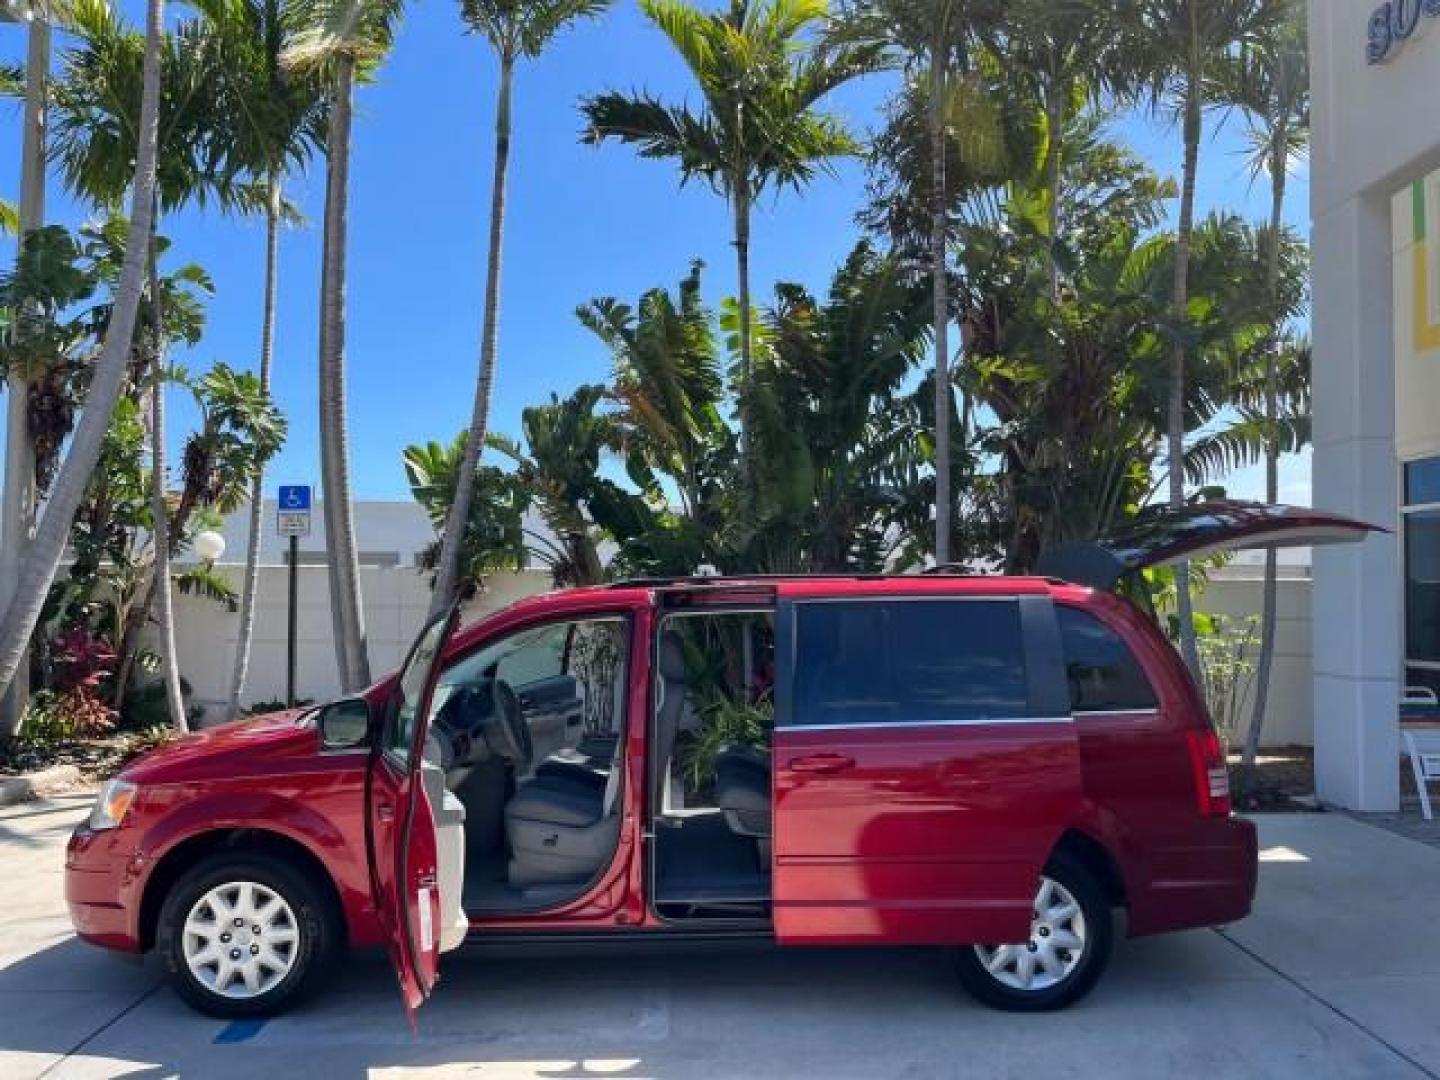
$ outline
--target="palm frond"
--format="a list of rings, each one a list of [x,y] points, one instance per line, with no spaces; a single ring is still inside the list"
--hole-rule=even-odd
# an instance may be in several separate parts
[[[324,68],[340,56],[347,56],[363,64],[376,61],[390,49],[402,8],[401,0],[292,0],[285,14],[291,35],[279,57],[282,68],[290,71],[303,72]]]
[[[587,123],[580,138],[583,143],[596,146],[610,138],[635,146],[640,156],[653,159],[673,158],[679,162],[684,180],[698,176],[714,183],[720,182],[725,166],[719,134],[704,117],[696,115],[683,106],[667,106],[657,99],[643,94],[630,96],[610,91],[587,99],[580,106]]]
[[[198,596],[222,604],[232,613],[239,609],[239,595],[224,576],[209,565],[199,565],[185,568],[173,574],[173,583],[181,594]]]
[[[1309,415],[1280,416],[1272,425],[1260,414],[1245,409],[1237,419],[1220,430],[1203,434],[1186,447],[1184,464],[1187,482],[1197,486],[1218,481],[1238,469],[1258,463],[1264,458],[1268,444],[1272,438],[1278,453],[1296,453],[1310,442],[1311,430]]]
[[[24,68],[19,63],[0,63],[0,97],[24,98],[26,84]]]

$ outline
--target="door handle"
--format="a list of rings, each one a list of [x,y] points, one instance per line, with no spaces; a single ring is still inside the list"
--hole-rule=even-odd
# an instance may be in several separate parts
[[[379,803],[376,809],[377,817],[382,821],[388,822],[394,820],[394,808],[392,804],[388,803]]]
[[[790,759],[788,766],[793,772],[816,774],[828,774],[840,772],[853,767],[855,763],[853,758],[839,753],[819,753]]]

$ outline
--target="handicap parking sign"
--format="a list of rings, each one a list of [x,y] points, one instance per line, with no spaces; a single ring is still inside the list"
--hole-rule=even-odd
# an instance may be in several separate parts
[[[283,511],[309,511],[311,507],[311,487],[307,485],[282,485],[279,489],[279,508]]]
[[[302,537],[310,535],[311,502],[312,488],[307,485],[282,485],[279,489],[277,504],[277,532],[282,536]]]

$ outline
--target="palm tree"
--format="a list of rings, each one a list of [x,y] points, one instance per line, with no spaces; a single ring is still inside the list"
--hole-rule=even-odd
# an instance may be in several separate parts
[[[499,63],[499,84],[496,102],[495,141],[483,323],[478,376],[463,465],[458,474],[458,484],[442,538],[432,599],[432,615],[439,616],[453,601],[462,538],[469,516],[480,455],[485,444],[498,341],[501,263],[511,129],[511,99],[515,65],[519,59],[538,57],[557,33],[578,20],[597,16],[608,6],[609,0],[461,0],[462,14],[468,26],[492,45]]]
[[[1060,219],[1065,138],[1072,113],[1106,93],[1131,89],[1137,73],[1133,62],[1118,45],[1112,14],[1084,0],[1015,0],[1006,11],[999,48],[1005,58],[1008,71],[1032,84],[1046,119],[1047,236],[1050,244],[1050,290],[1052,299],[1059,297],[1061,254]]]
[[[358,77],[366,73],[388,52],[400,7],[398,0],[310,0],[298,10],[294,35],[281,54],[282,68],[298,72],[323,71],[328,90],[327,173],[323,231],[319,348],[319,416],[323,505],[333,624],[340,681],[347,692],[365,687],[370,679],[350,481],[345,386],[345,302],[349,175],[354,89]]]
[[[1146,71],[1146,94],[1155,109],[1169,111],[1178,121],[1184,146],[1171,314],[1175,324],[1169,367],[1169,395],[1166,421],[1169,500],[1171,507],[1183,506],[1186,497],[1184,472],[1186,347],[1183,328],[1189,317],[1189,274],[1198,160],[1206,110],[1218,103],[1214,95],[1217,80],[1230,57],[1245,44],[1259,39],[1276,21],[1285,0],[1124,0],[1118,5],[1105,0],[1095,2],[1117,10],[1117,24],[1126,31],[1123,47],[1133,51]],[[1188,562],[1176,564],[1179,626],[1182,654],[1197,679],[1201,670],[1195,636]]]
[[[0,621],[0,691],[11,684],[37,622],[66,545],[75,516],[101,452],[113,408],[119,398],[127,375],[134,332],[149,261],[152,218],[156,202],[157,152],[162,46],[164,35],[164,0],[148,0],[138,122],[136,126],[129,232],[113,310],[82,415],[32,541],[22,560],[17,585]]]
[[[620,436],[617,415],[598,407],[608,394],[604,387],[584,384],[563,400],[552,394],[549,402],[524,409],[521,418],[524,446],[514,440],[492,435],[489,446],[514,462],[513,479],[531,498],[550,535],[528,528],[523,530],[528,554],[548,568],[556,587],[595,585],[605,580],[600,550],[603,535],[593,519],[593,506],[616,501],[616,493],[598,473],[602,457],[618,448]]]
[[[834,158],[855,153],[859,148],[838,119],[817,110],[818,103],[839,85],[880,67],[881,49],[873,43],[810,38],[828,21],[825,0],[732,0],[725,12],[707,13],[678,0],[642,0],[642,9],[678,52],[700,89],[704,107],[697,113],[684,103],[669,105],[648,94],[608,92],[585,100],[581,107],[587,123],[581,140],[595,146],[611,138],[636,146],[641,157],[677,160],[683,184],[696,177],[705,181],[730,204],[737,263],[740,413],[745,486],[753,495],[755,466],[748,436],[753,352],[749,253],[752,206],[768,188],[801,188]]]
[[[921,435],[903,403],[903,383],[928,352],[929,289],[906,270],[900,257],[878,254],[867,241],[860,241],[836,272],[827,295],[818,299],[798,284],[777,285],[775,303],[765,317],[778,377],[774,381],[777,411],[787,429],[799,433],[812,464],[804,543],[807,567],[815,571],[884,570],[893,545],[906,531],[892,528],[894,507],[903,501],[903,490],[915,484],[923,459]]]
[[[3,509],[0,518],[0,611],[9,603],[24,549],[34,525],[36,506],[34,454],[28,431],[28,379],[18,371],[7,379],[7,436],[5,450]],[[44,5],[34,5],[29,19],[26,63],[23,78],[25,96],[22,151],[20,204],[14,215],[13,230],[22,246],[27,235],[43,224],[45,189],[45,108],[51,52],[49,14]],[[18,733],[28,699],[28,661],[23,655],[14,684],[0,699],[0,738]],[[0,207],[0,221],[6,218],[5,207]],[[0,74],[0,82],[10,82]]]
[[[1280,446],[1277,430],[1280,389],[1279,356],[1284,343],[1279,306],[1283,216],[1288,172],[1291,162],[1305,153],[1309,121],[1309,73],[1304,12],[1292,5],[1284,21],[1243,50],[1226,69],[1223,88],[1228,98],[1247,112],[1250,137],[1250,166],[1253,177],[1268,174],[1271,186],[1270,218],[1265,239],[1265,295],[1276,309],[1272,338],[1266,342],[1264,416],[1267,427],[1264,458],[1267,503],[1278,502],[1278,469]],[[1275,549],[1268,549],[1265,558],[1259,652],[1256,666],[1254,699],[1242,755],[1242,780],[1249,777],[1259,745],[1267,705],[1275,642],[1277,590],[1277,562]]]
[[[905,72],[906,88],[897,110],[901,116],[918,102],[923,110],[928,177],[916,178],[924,188],[927,243],[926,257],[931,284],[932,331],[934,356],[935,496],[935,560],[939,565],[951,562],[953,506],[951,414],[953,407],[949,336],[952,308],[947,248],[951,232],[949,216],[955,184],[947,169],[959,121],[973,122],[974,117],[965,106],[974,100],[964,78],[974,70],[977,47],[994,32],[1003,6],[991,0],[859,0],[847,14],[842,32],[845,36],[878,44]],[[980,142],[991,142],[991,131],[974,132]]]
[[[259,385],[262,395],[269,396],[275,347],[279,260],[279,232],[284,215],[283,184],[289,170],[303,168],[325,139],[324,85],[314,72],[292,73],[282,69],[281,60],[289,29],[282,0],[196,0],[212,31],[223,43],[228,62],[221,71],[221,125],[226,135],[218,168],[229,200],[246,210],[254,197],[260,200],[266,224],[263,297],[260,334]],[[254,470],[250,493],[248,538],[241,589],[240,616],[228,707],[229,716],[238,716],[250,660],[263,521],[264,461]]]
[[[466,601],[483,589],[485,576],[495,571],[521,571],[527,566],[529,539],[522,523],[533,496],[529,485],[493,466],[481,465],[473,482],[479,497],[472,504],[472,511],[460,552],[460,568],[455,589],[457,597]],[[448,446],[437,442],[408,446],[401,457],[413,497],[429,516],[437,532],[437,540],[417,555],[417,565],[423,570],[436,570],[440,546],[438,535],[444,529],[454,502],[468,431],[461,431]]]
[[[635,461],[643,460],[673,479],[682,514],[697,516],[707,500],[705,462],[717,445],[723,445],[729,433],[722,414],[723,382],[713,329],[713,315],[701,299],[701,265],[697,260],[674,293],[658,286],[642,294],[636,307],[610,297],[595,298],[577,309],[577,317],[611,352],[613,358],[612,397],[620,404],[628,455]],[[647,489],[657,487],[645,476]],[[537,440],[531,435],[532,455]]]
[[[162,212],[205,197],[209,189],[207,151],[213,129],[209,89],[217,66],[214,43],[192,19],[162,40],[160,65],[161,101],[157,135],[157,173],[148,244],[148,362],[150,383],[154,562],[147,599],[136,612],[141,620],[156,606],[162,665],[172,721],[179,731],[187,728],[174,639],[172,594],[168,563],[178,541],[168,531],[165,450],[166,333],[157,263],[163,246],[156,241]],[[100,0],[81,0],[69,7],[69,27],[80,43],[65,53],[63,74],[53,88],[54,138],[51,151],[70,187],[101,208],[118,206],[131,180],[128,163],[135,159],[138,122],[135,89],[141,83],[146,43]]]

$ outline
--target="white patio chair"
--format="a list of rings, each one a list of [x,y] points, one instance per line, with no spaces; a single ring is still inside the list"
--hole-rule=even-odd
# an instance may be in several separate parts
[[[1411,765],[1425,820],[1434,820],[1427,784],[1440,781],[1440,727],[1428,727],[1408,726],[1402,723],[1401,730],[1402,740]],[[1438,706],[1440,702],[1434,690],[1428,687],[1405,687],[1401,705]]]

